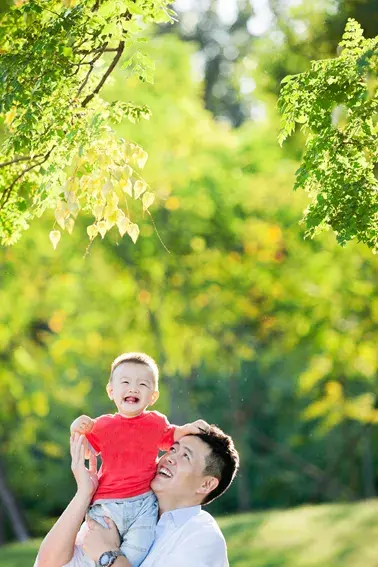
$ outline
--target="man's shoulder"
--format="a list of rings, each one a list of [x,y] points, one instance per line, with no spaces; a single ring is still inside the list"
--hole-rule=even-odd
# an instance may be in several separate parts
[[[211,514],[204,510],[201,510],[198,514],[194,516],[187,522],[186,526],[188,532],[194,530],[205,531],[208,537],[213,536],[215,540],[220,538],[224,542],[224,537],[217,522]]]

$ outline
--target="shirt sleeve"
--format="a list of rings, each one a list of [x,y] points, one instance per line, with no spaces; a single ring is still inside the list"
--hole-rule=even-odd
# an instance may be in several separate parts
[[[101,453],[102,441],[107,433],[108,428],[107,426],[109,417],[105,415],[95,419],[95,423],[90,433],[88,433],[85,435],[88,441],[93,448],[97,453]]]
[[[163,451],[167,451],[174,443],[174,434],[176,427],[175,425],[169,423],[168,419],[164,415],[160,414],[160,415],[163,420],[163,427],[162,434],[159,445],[159,449]]]
[[[171,551],[164,558],[164,562],[161,567],[192,567],[229,567],[225,542],[221,536],[208,530],[204,529],[202,533],[196,532],[188,535],[185,539],[179,540]]]

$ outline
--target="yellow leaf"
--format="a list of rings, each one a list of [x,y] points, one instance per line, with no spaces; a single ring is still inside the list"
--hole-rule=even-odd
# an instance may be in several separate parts
[[[113,184],[109,179],[102,187],[102,194],[106,197],[113,188]]]
[[[55,218],[60,227],[63,229],[65,228],[65,218],[67,215],[67,214],[64,210],[60,209],[56,209],[55,212]]]
[[[121,190],[128,194],[132,197],[132,183],[130,179],[128,179],[128,180],[122,183],[121,184]]]
[[[87,227],[87,233],[90,239],[91,240],[92,240],[96,237],[98,233],[98,229],[96,225],[94,224],[93,224]]]
[[[126,165],[123,170],[122,178],[127,179],[131,177],[133,173],[133,170],[130,166]]]
[[[61,234],[59,230],[54,230],[49,233],[49,237],[54,249],[55,250],[60,240],[61,236]]]
[[[141,149],[140,150],[138,153],[136,161],[137,164],[140,169],[143,169],[146,163],[148,158],[148,153]]]
[[[15,118],[17,111],[16,112],[16,107],[12,107],[11,110],[6,113],[5,116],[4,120],[5,124],[10,125],[14,118]]]
[[[65,228],[67,232],[71,235],[73,231],[75,223],[74,219],[71,217],[70,217],[66,219],[65,224]]]
[[[143,181],[139,180],[135,182],[134,187],[134,198],[137,199],[145,192],[147,188],[147,184]]]
[[[117,195],[113,190],[107,197],[107,204],[113,207],[117,207],[119,200]]]
[[[144,193],[142,200],[143,206],[143,210],[146,211],[153,203],[155,199],[155,195],[152,193],[147,191],[147,192]]]
[[[104,238],[105,235],[108,229],[107,230],[107,225],[105,221],[101,221],[97,223],[98,232],[100,233],[102,238]]]
[[[95,205],[93,209],[93,213],[96,219],[100,219],[103,217],[104,211],[104,206],[102,205],[97,205],[99,204]]]
[[[130,222],[128,228],[127,227],[127,232],[135,244],[137,240],[139,235],[139,228],[137,224],[133,223]]]
[[[117,226],[121,237],[123,237],[126,232],[128,232],[129,226],[130,226],[130,222],[128,218],[126,217],[122,217],[117,220]]]

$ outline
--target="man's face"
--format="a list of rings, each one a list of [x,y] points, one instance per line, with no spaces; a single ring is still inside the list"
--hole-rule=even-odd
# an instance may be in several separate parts
[[[201,502],[209,490],[208,483],[213,482],[219,483],[212,477],[204,476],[204,471],[206,464],[206,458],[210,453],[212,449],[198,437],[193,435],[182,437],[178,442],[175,442],[169,451],[163,455],[159,461],[157,469],[157,473],[150,486],[159,497],[168,498],[180,507],[180,505],[188,506],[197,504]],[[216,488],[213,485],[211,489]]]
[[[145,408],[154,403],[158,397],[158,392],[155,391],[154,377],[151,369],[147,365],[133,362],[124,362],[117,366],[113,372],[111,383],[107,387],[108,395],[115,403],[119,412],[126,417],[133,417],[138,415],[143,412]]]

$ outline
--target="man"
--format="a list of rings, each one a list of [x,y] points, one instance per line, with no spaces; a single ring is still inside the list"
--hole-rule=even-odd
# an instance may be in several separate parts
[[[212,516],[201,509],[201,505],[209,503],[222,494],[229,487],[238,469],[239,459],[231,438],[212,425],[209,432],[195,435],[187,435],[174,444],[169,451],[162,456],[158,464],[157,473],[151,485],[158,499],[160,519],[156,527],[155,541],[141,567],[228,567],[226,546],[222,533]],[[132,567],[128,559],[119,552],[120,541],[117,529],[111,519],[107,521],[109,530],[90,520],[88,531],[78,534],[78,541],[83,546],[75,545],[75,538],[97,485],[96,460],[93,456],[88,470],[85,466],[84,460],[85,450],[85,437],[75,434],[71,440],[72,470],[77,483],[77,493],[64,512],[42,543],[36,567],[76,567],[80,562],[82,550],[103,567]]]

